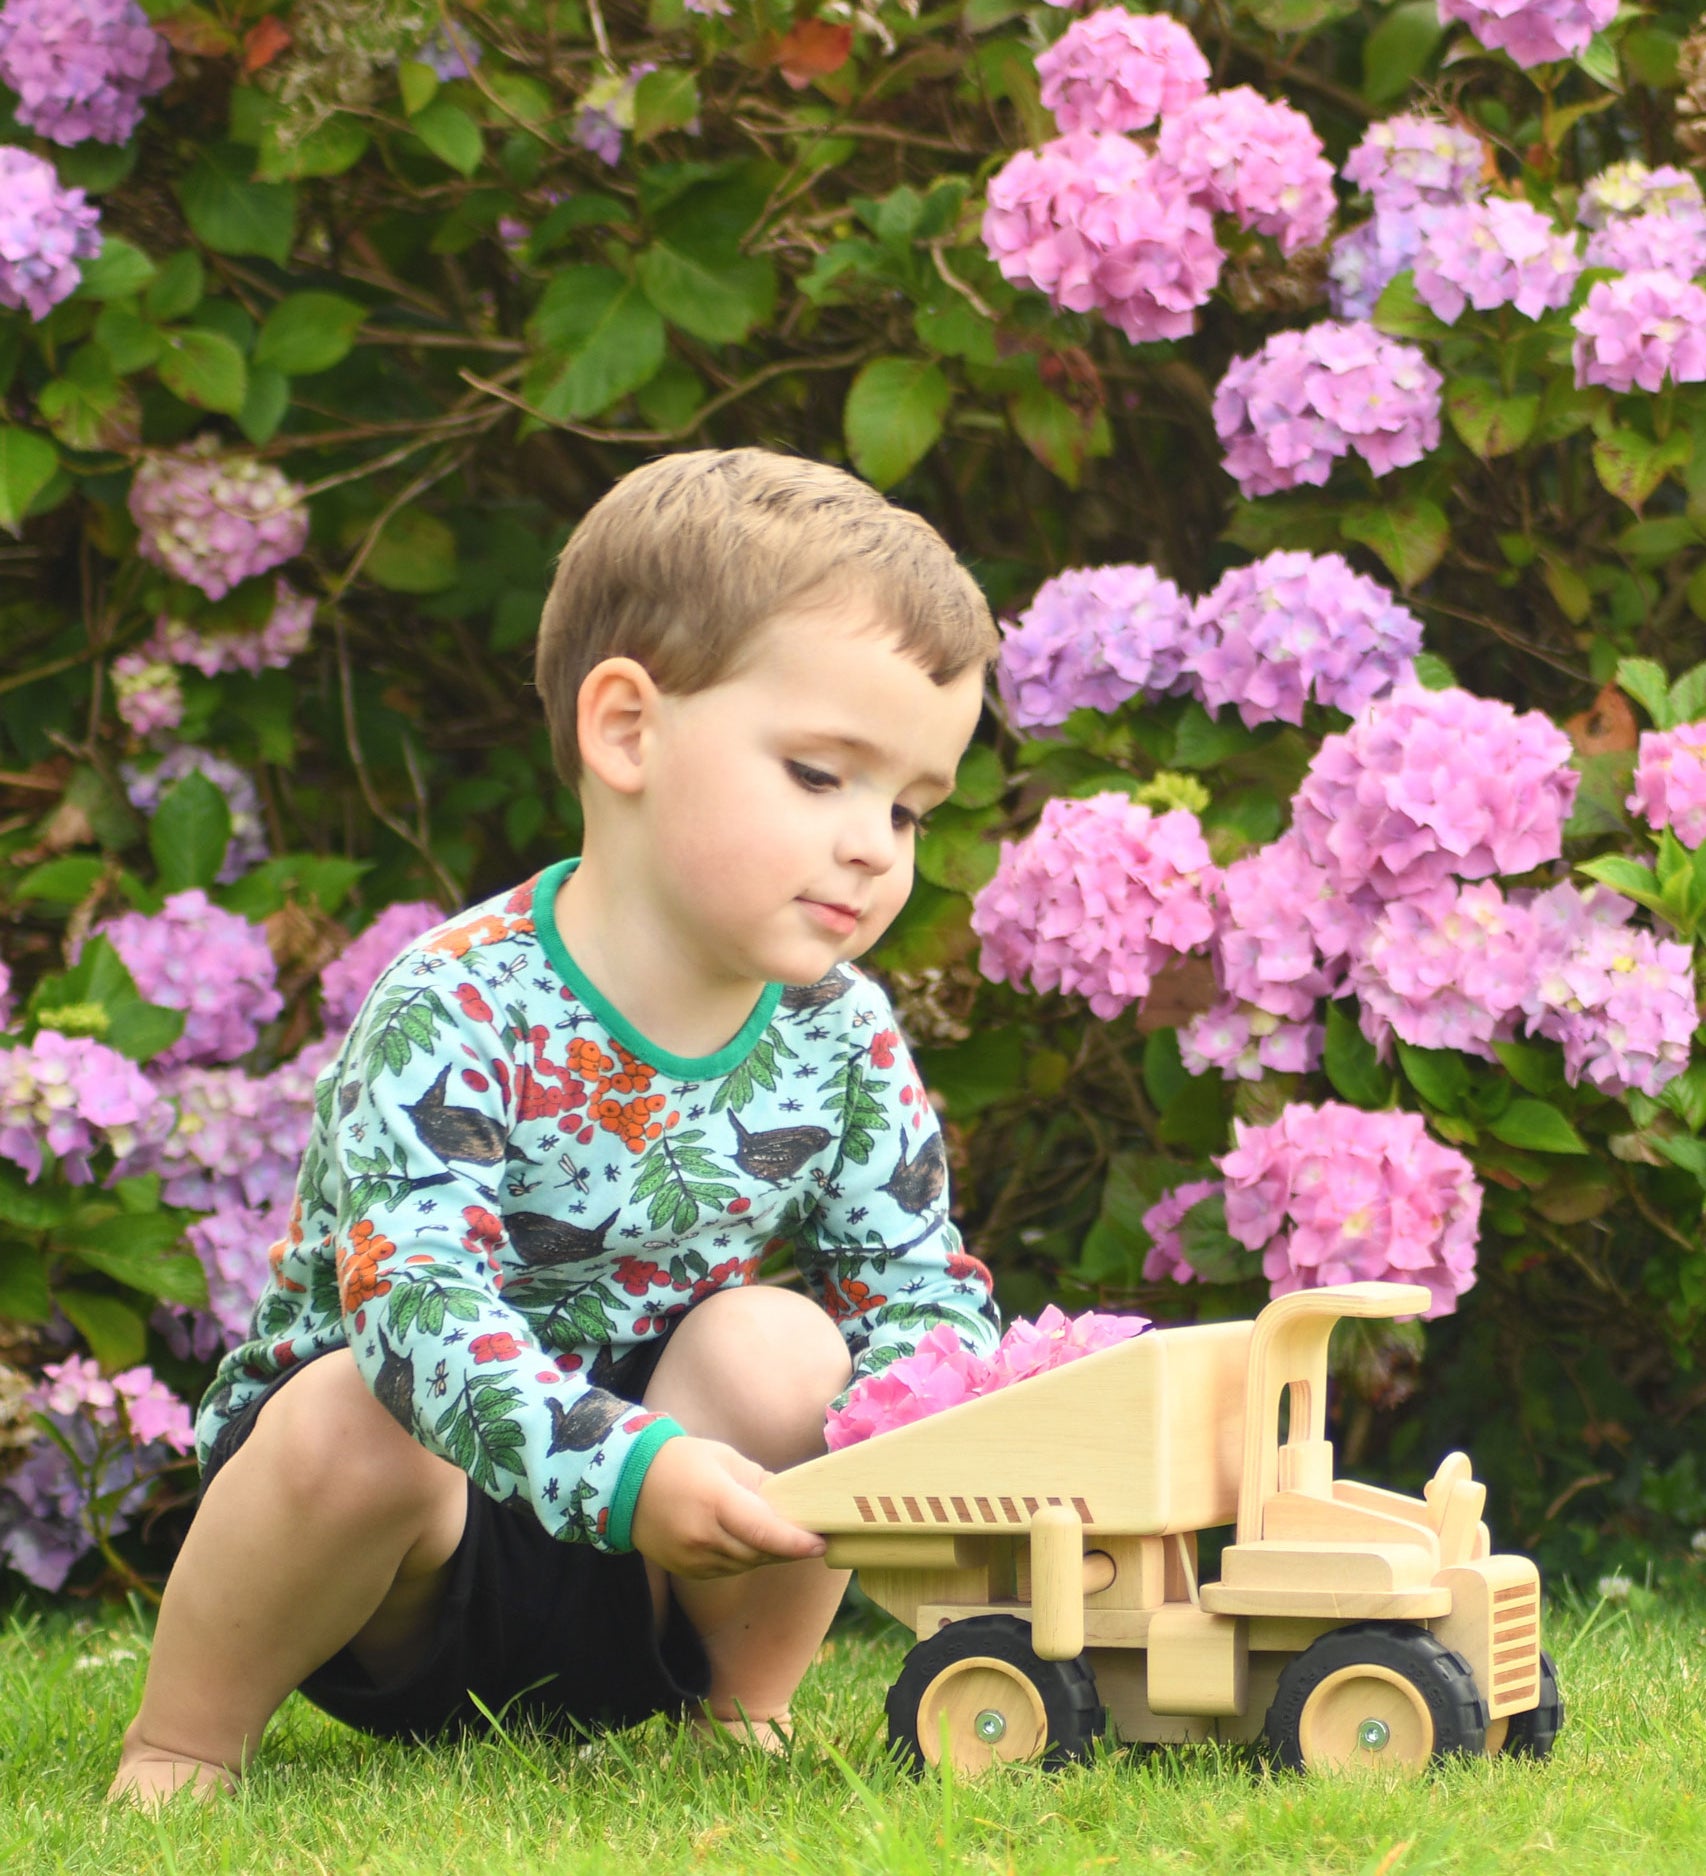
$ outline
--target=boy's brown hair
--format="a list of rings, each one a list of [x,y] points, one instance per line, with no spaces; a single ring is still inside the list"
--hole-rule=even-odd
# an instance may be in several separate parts
[[[606,657],[631,656],[669,694],[688,696],[732,675],[755,630],[771,617],[831,591],[863,599],[894,627],[900,649],[917,660],[939,686],[995,655],[999,641],[984,595],[934,528],[840,469],[755,448],[687,452],[661,458],[627,475],[586,514],[560,556],[540,625],[535,671],[559,772],[571,785],[579,780],[576,705],[583,678]]]

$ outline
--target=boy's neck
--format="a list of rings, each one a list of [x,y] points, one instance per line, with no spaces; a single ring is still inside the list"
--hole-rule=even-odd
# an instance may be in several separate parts
[[[558,889],[552,911],[558,935],[581,972],[634,1029],[668,1053],[691,1060],[715,1054],[740,1033],[766,986],[742,981],[708,983],[681,944],[644,903],[612,886],[612,872],[589,852]]]

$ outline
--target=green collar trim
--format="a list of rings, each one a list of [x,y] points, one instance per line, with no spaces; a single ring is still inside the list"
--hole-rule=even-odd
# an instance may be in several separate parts
[[[555,972],[594,1014],[610,1036],[640,1060],[682,1081],[699,1081],[725,1077],[745,1060],[774,1015],[782,994],[781,984],[766,984],[740,1031],[715,1053],[697,1058],[674,1055],[647,1038],[604,996],[577,965],[562,940],[555,923],[554,902],[560,887],[580,862],[576,857],[552,864],[538,876],[532,903],[532,916],[537,938]]]

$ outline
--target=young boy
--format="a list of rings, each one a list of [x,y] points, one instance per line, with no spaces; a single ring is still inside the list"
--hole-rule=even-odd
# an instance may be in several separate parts
[[[630,474],[585,517],[561,559],[541,624],[537,676],[559,767],[584,801],[584,853],[436,928],[386,970],[317,1091],[317,1120],[250,1340],[226,1357],[198,1415],[204,1498],[166,1590],[140,1711],[128,1731],[113,1791],[146,1799],[234,1780],[290,1689],[369,1732],[430,1738],[505,1711],[563,1729],[686,1713],[773,1740],[843,1593],[818,1538],[778,1518],[758,1492],[767,1474],[820,1452],[826,1404],[944,1321],[986,1351],[997,1333],[988,1277],[949,1223],[941,1136],[884,998],[848,961],[875,943],[908,898],[920,819],[947,795],[976,722],[995,631],[980,593],[934,530],[839,471],[750,449],[677,454]],[[786,1245],[810,1292],[754,1283],[761,1262]]]

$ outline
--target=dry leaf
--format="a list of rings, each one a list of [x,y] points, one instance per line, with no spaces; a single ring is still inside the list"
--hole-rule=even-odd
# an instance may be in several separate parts
[[[262,70],[292,43],[292,37],[288,29],[275,15],[269,13],[261,18],[244,37],[242,65],[246,74]]]
[[[799,22],[776,43],[774,59],[787,83],[796,90],[803,90],[816,79],[839,70],[850,57],[853,41],[853,27],[846,23],[835,24],[814,18]]]
[[[1562,726],[1578,753],[1584,757],[1635,749],[1638,741],[1638,725],[1631,706],[1621,691],[1612,683],[1600,690],[1589,709],[1566,720]]]

